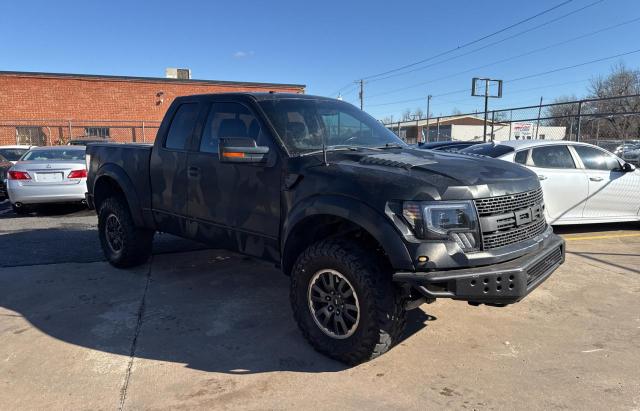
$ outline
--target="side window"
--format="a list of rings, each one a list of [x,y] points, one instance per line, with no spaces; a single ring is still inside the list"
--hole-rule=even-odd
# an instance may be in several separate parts
[[[621,167],[617,159],[612,155],[601,150],[587,146],[575,145],[573,147],[576,151],[581,159],[586,169],[598,170],[615,171],[620,170]]]
[[[187,103],[181,105],[177,110],[171,123],[165,143],[166,148],[171,149],[184,150],[191,134],[196,123],[198,112],[198,103]]]
[[[551,145],[553,146],[548,146],[533,148],[531,157],[534,167],[551,168],[557,168],[561,169],[576,168],[573,159],[567,146],[563,145]]]
[[[264,145],[263,139],[263,134],[259,122],[253,114],[244,105],[236,103],[214,103],[211,107],[210,111],[207,117],[200,144],[200,152],[218,153],[218,143],[220,138],[239,137],[252,138],[258,142],[258,145]]]
[[[522,150],[524,151],[520,151],[515,154],[514,159],[515,162],[521,164],[526,164],[528,152],[528,150]]]

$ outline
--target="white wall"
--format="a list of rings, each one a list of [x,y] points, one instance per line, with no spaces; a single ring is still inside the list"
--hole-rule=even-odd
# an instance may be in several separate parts
[[[452,139],[461,141],[478,140],[482,140],[483,130],[483,125],[454,125],[452,127]],[[562,140],[566,135],[566,127],[540,126],[538,132],[538,138],[543,138],[549,140]],[[510,132],[509,125],[496,125],[494,128],[495,141],[515,140],[517,132],[512,127]],[[534,123],[531,128],[531,138],[535,138],[536,132],[536,126]],[[491,132],[491,125],[487,126],[487,138]],[[520,133],[522,138],[524,133]]]

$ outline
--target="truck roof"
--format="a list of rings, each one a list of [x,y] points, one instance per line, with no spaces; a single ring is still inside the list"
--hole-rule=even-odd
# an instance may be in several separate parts
[[[214,97],[228,97],[232,98],[243,97],[251,97],[259,101],[268,100],[291,99],[318,100],[335,100],[335,99],[328,97],[304,94],[292,93],[282,93],[274,92],[276,93],[264,92],[232,92],[230,93],[213,93],[190,95],[177,97],[177,99],[199,97],[199,98]]]

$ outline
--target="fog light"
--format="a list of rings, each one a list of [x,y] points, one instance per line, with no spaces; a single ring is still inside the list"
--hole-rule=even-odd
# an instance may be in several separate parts
[[[419,262],[423,263],[428,261],[428,257],[426,256],[419,256],[418,259]]]

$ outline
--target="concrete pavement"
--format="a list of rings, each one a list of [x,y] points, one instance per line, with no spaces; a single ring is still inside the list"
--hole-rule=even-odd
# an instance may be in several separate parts
[[[149,264],[133,270],[117,270],[102,261],[69,261],[0,268],[0,403],[3,409],[337,409],[414,409],[437,408],[478,409],[640,409],[640,231],[619,224],[602,229],[564,228],[559,230],[568,240],[567,262],[545,283],[521,303],[504,308],[472,307],[460,302],[440,301],[411,312],[408,331],[403,342],[381,358],[351,369],[317,354],[306,344],[294,323],[288,301],[288,280],[268,264],[218,250],[199,250],[174,253],[158,252]],[[17,243],[8,244],[14,231],[0,220],[0,249],[20,251]],[[39,217],[33,217],[31,229],[37,229]]]

